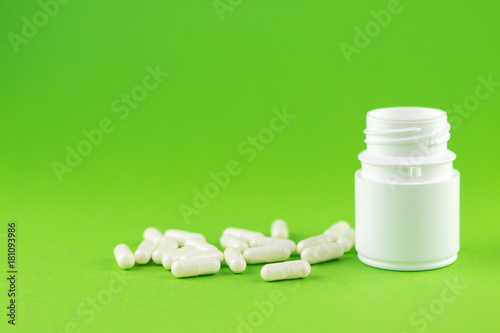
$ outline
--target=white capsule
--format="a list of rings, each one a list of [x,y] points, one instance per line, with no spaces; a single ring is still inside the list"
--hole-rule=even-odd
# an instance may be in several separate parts
[[[170,238],[172,238],[176,240],[180,246],[184,246],[186,240],[192,238],[196,238],[204,242],[206,242],[205,238],[202,234],[198,233],[191,232],[183,230],[173,229],[169,229],[165,232],[164,236]]]
[[[287,239],[283,239],[266,237],[262,237],[258,238],[255,238],[250,241],[249,245],[252,247],[257,247],[271,245],[283,245],[289,247],[290,250],[290,254],[294,252],[296,248],[296,244],[291,240]]]
[[[182,277],[192,277],[196,276],[212,274],[217,273],[220,269],[221,265],[220,261],[214,258],[192,258],[194,259],[189,259],[177,261],[172,265],[171,270],[174,276],[181,278]]]
[[[336,259],[341,257],[344,253],[343,246],[337,243],[332,243],[311,247],[305,248],[301,254],[301,259],[305,260],[312,264],[323,262]]]
[[[209,250],[207,251],[203,251],[191,252],[184,255],[179,258],[179,260],[191,259],[208,258],[215,258],[219,260],[221,263],[224,259],[224,254],[219,250]]]
[[[248,243],[238,238],[226,235],[226,236],[223,235],[220,239],[220,243],[223,248],[227,248],[232,247],[237,248],[240,252],[244,252],[248,247]]]
[[[245,259],[248,264],[269,263],[273,262],[284,261],[290,257],[290,251],[287,246],[279,245],[268,245],[266,246],[250,248],[244,251],[243,255]]]
[[[123,269],[129,269],[134,266],[135,262],[135,258],[134,255],[128,246],[124,244],[118,244],[114,249],[114,255],[116,260],[119,267]]]
[[[271,225],[271,237],[274,238],[283,239],[287,239],[289,238],[289,234],[287,224],[284,220],[279,219],[274,221],[273,221]]]
[[[144,231],[143,236],[144,239],[148,239],[153,241],[158,244],[164,239],[162,232],[160,232],[157,228],[153,227],[149,227]]]
[[[176,250],[178,248],[178,244],[174,239],[170,238],[163,238],[162,236],[163,240],[153,252],[152,254],[152,258],[155,263],[159,265],[162,264],[162,261],[165,255]]]
[[[328,228],[324,233],[331,236],[334,242],[335,241],[336,241],[340,235],[345,229],[350,228],[350,226],[348,222],[344,221],[338,221]]]
[[[326,234],[323,234],[319,235],[307,238],[301,241],[297,244],[297,252],[300,254],[305,248],[310,247],[326,244],[333,243],[334,241],[332,237]]]
[[[311,266],[307,261],[303,260],[296,260],[287,262],[271,264],[264,265],[261,271],[261,275],[264,280],[269,281],[273,281],[291,279],[295,279],[307,277],[311,271]]]
[[[177,261],[183,256],[191,252],[198,252],[200,251],[195,248],[190,246],[186,246],[173,251],[173,252],[167,253],[163,258],[162,261],[162,265],[167,269],[171,269],[173,263]]]
[[[142,264],[140,265],[147,264],[151,259],[152,253],[155,249],[157,245],[153,240],[145,239],[140,244],[134,254],[137,264]]]
[[[243,256],[239,250],[240,249],[238,249],[234,247],[228,247],[224,252],[224,257],[227,265],[228,265],[232,272],[237,273],[242,273],[246,268],[246,262]]]
[[[213,245],[200,240],[201,239],[195,238],[190,238],[192,239],[187,239],[185,243],[185,246],[192,246],[196,248],[201,251],[207,251],[211,250],[216,251],[219,249],[217,247]]]
[[[350,228],[343,230],[336,242],[343,245],[344,253],[350,251],[354,244],[355,240],[355,233],[354,229]]]
[[[266,237],[262,233],[239,228],[235,228],[229,227],[230,228],[226,228],[223,232],[223,236],[231,236],[245,241],[248,243],[251,239],[261,237]]]

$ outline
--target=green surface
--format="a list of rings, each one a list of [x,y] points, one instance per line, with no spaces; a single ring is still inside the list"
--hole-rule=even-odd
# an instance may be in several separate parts
[[[7,1],[0,5],[1,100],[0,239],[4,253],[8,221],[17,222],[17,326],[7,325],[7,279],[1,278],[1,331],[38,332],[107,332],[155,330],[240,332],[323,331],[452,332],[499,331],[499,196],[500,48],[498,42],[500,3],[492,1],[403,1],[395,9],[386,1],[357,2],[343,1],[228,1],[221,20],[211,1],[70,1],[33,34],[22,42],[23,16],[30,21],[41,8],[37,1]],[[270,222],[278,216],[288,221],[294,241],[319,233],[339,218],[354,222],[353,173],[359,168],[358,153],[362,151],[366,112],[376,107],[415,105],[451,110],[452,137],[448,147],[459,155],[454,165],[461,173],[461,248],[457,262],[447,268],[419,273],[390,272],[364,266],[352,252],[337,261],[314,266],[308,279],[266,284],[259,275],[260,265],[249,267],[243,275],[233,275],[226,266],[215,276],[178,280],[161,267],[150,265],[122,272],[114,262],[113,247],[121,241],[137,247],[145,227],[177,228],[200,232],[215,244],[225,226],[244,227],[268,233]],[[230,161],[237,161],[239,170],[208,204],[187,219],[180,213],[181,204],[192,205],[194,191],[211,182],[210,172],[224,170]],[[74,150],[85,137],[82,131],[98,128],[103,121],[108,131],[99,145],[58,178],[52,163],[66,164],[67,146]],[[248,138],[268,127],[276,113],[286,111],[297,116],[264,145],[252,151]],[[376,29],[371,12],[389,9],[399,12],[367,41],[356,37],[356,27]],[[120,102],[121,94],[140,93],[144,77],[150,90],[138,105]],[[168,74],[157,84],[145,76],[157,67]],[[360,46],[347,59],[341,48]],[[480,81],[490,76],[495,83],[490,90]],[[6,254],[0,261],[2,276],[6,273]],[[126,283],[114,283],[118,273]],[[458,281],[462,289],[448,289]],[[465,104],[462,113],[453,107]]]

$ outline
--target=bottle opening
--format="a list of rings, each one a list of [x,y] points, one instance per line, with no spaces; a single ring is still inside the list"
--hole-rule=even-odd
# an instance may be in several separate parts
[[[441,110],[429,108],[415,107],[393,107],[389,108],[382,108],[373,110],[368,113],[368,117],[372,117],[378,120],[394,121],[401,122],[427,121],[427,120],[431,121],[441,117],[446,117],[446,113]]]

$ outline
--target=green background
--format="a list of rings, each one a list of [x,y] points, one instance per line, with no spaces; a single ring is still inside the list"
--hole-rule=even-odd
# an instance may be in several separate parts
[[[342,42],[354,45],[355,29],[375,20],[369,11],[387,10],[388,1],[243,1],[224,13],[222,21],[211,1],[75,1],[60,6],[59,11],[15,52],[8,33],[22,34],[23,16],[31,20],[41,8],[37,1],[3,1],[0,9],[1,99],[0,138],[1,142],[0,201],[1,272],[5,275],[7,222],[17,221],[18,270],[17,327],[7,325],[7,280],[1,278],[1,328],[27,332],[63,332],[75,324],[80,332],[128,331],[154,328],[175,331],[267,332],[290,331],[386,331],[395,332],[492,331],[500,329],[499,315],[499,156],[500,86],[465,113],[449,113],[453,128],[449,148],[459,155],[454,165],[461,173],[461,248],[457,262],[447,268],[417,273],[390,272],[367,267],[358,261],[354,250],[339,260],[314,266],[308,279],[273,283],[264,283],[259,274],[261,265],[251,266],[242,275],[234,275],[225,266],[218,275],[178,280],[161,266],[149,265],[121,272],[113,257],[113,246],[122,242],[137,247],[145,227],[177,228],[200,232],[216,244],[225,226],[243,227],[268,233],[271,220],[280,217],[287,221],[294,241],[320,233],[337,219],[354,222],[353,175],[360,165],[356,155],[364,149],[365,112],[378,107],[413,105],[452,110],[454,104],[471,103],[481,77],[500,82],[499,58],[500,3],[492,1],[400,1],[402,10],[348,61],[340,48]],[[208,173],[223,170],[231,159],[239,162],[242,170],[211,202],[187,223],[179,209],[180,203],[191,204],[195,188],[201,189],[212,180]],[[59,181],[52,162],[65,163],[67,145],[74,148],[85,138],[81,131],[97,128],[103,118],[110,118],[115,126],[81,163]],[[170,74],[123,120],[112,110],[111,103],[141,84],[148,70],[157,66]],[[285,109],[296,116],[250,163],[238,151],[238,146],[267,126],[277,110]],[[454,281],[465,287],[444,309],[439,307],[441,294]],[[117,273],[133,279],[109,300],[105,298]],[[411,316],[431,306],[440,314],[412,325]],[[98,296],[107,304],[92,310],[85,302]],[[279,302],[261,311],[258,304],[268,305],[278,295]],[[244,328],[241,321],[255,325]]]

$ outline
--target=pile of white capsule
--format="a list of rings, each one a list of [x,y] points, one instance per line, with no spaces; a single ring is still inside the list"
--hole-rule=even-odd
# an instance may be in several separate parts
[[[153,260],[155,264],[162,265],[174,275],[179,278],[213,274],[218,273],[224,260],[232,272],[241,273],[245,271],[247,264],[265,264],[261,271],[262,278],[267,281],[273,281],[302,278],[307,277],[310,273],[311,265],[336,259],[352,249],[355,239],[355,232],[346,221],[336,222],[322,234],[304,239],[297,244],[289,238],[288,226],[284,220],[275,220],[271,225],[271,237],[267,237],[260,232],[230,227],[225,229],[220,239],[220,245],[225,249],[222,253],[215,245],[207,243],[203,234],[169,228],[164,234],[154,227],[147,228],[143,234],[143,239],[134,254],[126,244],[118,244],[113,251],[119,267],[123,269],[130,269],[136,264],[144,265]],[[296,251],[300,254],[301,260],[286,261]]]

